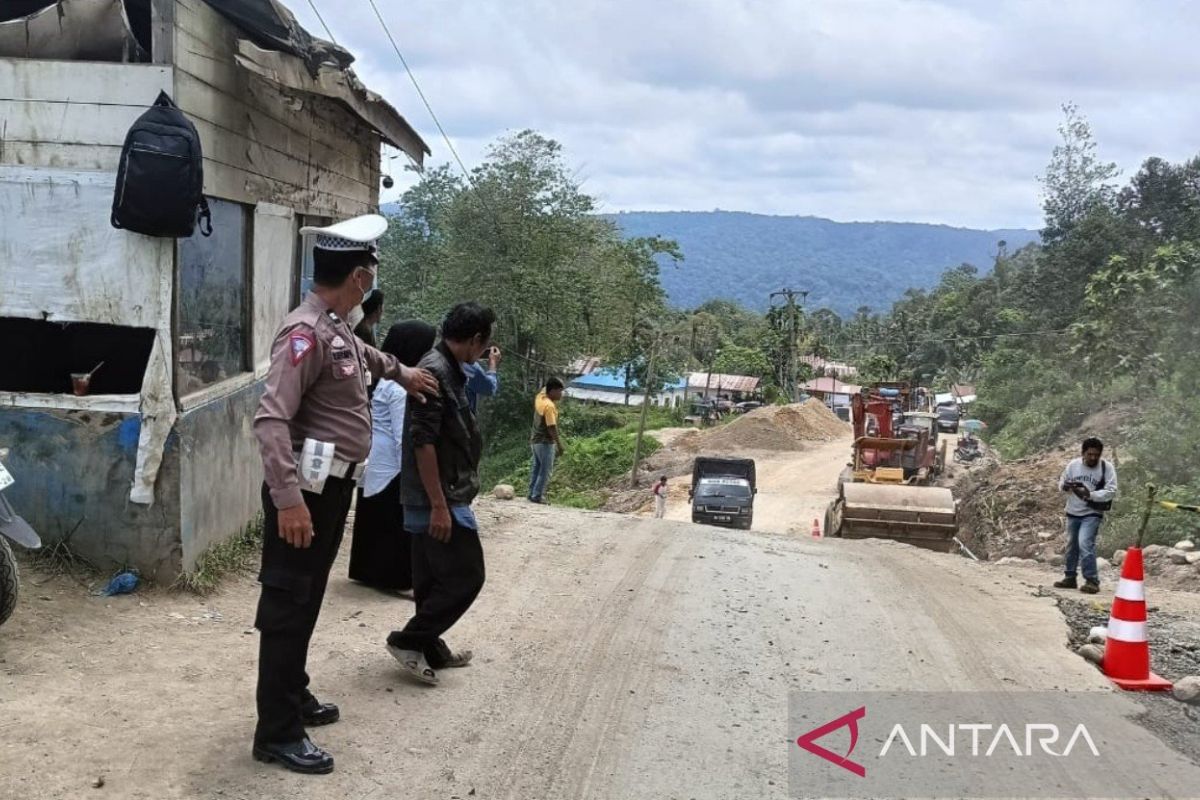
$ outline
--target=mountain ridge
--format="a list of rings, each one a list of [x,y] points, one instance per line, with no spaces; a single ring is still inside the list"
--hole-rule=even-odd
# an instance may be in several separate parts
[[[677,266],[663,259],[661,278],[671,306],[693,308],[710,299],[729,299],[760,311],[768,307],[770,293],[784,287],[808,292],[807,308],[828,307],[846,316],[863,306],[882,312],[909,289],[934,287],[943,272],[968,262],[984,273],[991,269],[999,241],[1005,241],[1010,252],[1039,240],[1039,232],[1020,228],[985,230],[934,223],[883,221],[840,222],[817,216],[768,215],[751,212],[716,210],[712,211],[623,211],[598,215],[616,223],[627,237],[656,235],[678,241],[685,260]],[[390,216],[401,212],[399,202],[382,205],[381,212]]]
[[[661,279],[673,306],[693,307],[713,298],[731,299],[760,310],[769,304],[769,293],[784,287],[809,291],[808,308],[829,307],[845,315],[864,305],[881,312],[910,288],[928,288],[936,284],[943,271],[969,262],[985,273],[991,269],[999,241],[1005,241],[1010,252],[1040,239],[1038,232],[1019,228],[985,230],[930,223],[882,221],[839,222],[816,216],[782,216],[718,210],[707,212],[648,212],[626,211],[602,215],[617,224],[627,236],[660,236],[677,240],[686,260],[677,268],[664,261]]]

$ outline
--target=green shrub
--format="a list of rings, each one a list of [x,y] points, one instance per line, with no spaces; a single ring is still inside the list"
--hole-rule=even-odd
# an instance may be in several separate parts
[[[589,406],[569,402],[562,408],[561,425],[567,452],[556,463],[548,491],[548,498],[556,504],[591,509],[602,507],[607,497],[607,487],[632,468],[634,448],[641,410],[635,407]],[[528,491],[531,457],[527,431],[507,431],[507,437],[490,446],[481,469],[484,490],[498,483],[509,483],[516,487],[519,496]],[[682,414],[676,410],[651,407],[647,412],[647,430],[676,426],[682,422]],[[648,457],[659,449],[660,443],[652,437],[644,436],[641,457]]]

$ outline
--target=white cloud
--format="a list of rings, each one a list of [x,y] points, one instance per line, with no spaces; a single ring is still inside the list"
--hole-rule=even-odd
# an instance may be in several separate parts
[[[1200,112],[1192,88],[1200,57],[1193,44],[1200,21],[1200,6],[1185,0],[835,0],[576,0],[570,4],[548,0],[377,0],[425,91],[467,165],[477,162],[496,136],[529,127],[558,139],[607,210],[720,208],[845,219],[901,219],[986,227],[1039,226],[1040,215],[1037,179],[1056,142],[1061,103],[1075,100],[1092,122],[1104,157],[1115,160],[1129,176],[1149,154],[1178,160],[1195,155]],[[438,164],[450,156],[365,0],[316,0],[338,40],[358,55],[357,71],[367,84],[388,96],[428,140]],[[289,0],[294,13],[315,33],[322,33],[306,2]],[[397,191],[409,184],[396,170]]]

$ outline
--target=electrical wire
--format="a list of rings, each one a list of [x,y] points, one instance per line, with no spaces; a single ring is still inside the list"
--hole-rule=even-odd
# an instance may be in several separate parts
[[[337,45],[338,43],[332,32],[322,16],[315,3],[315,0],[307,0],[318,20],[324,29],[330,40],[333,44]]]
[[[404,56],[374,0],[368,0],[382,28],[415,88],[419,96],[457,164],[469,182],[474,185],[473,179],[459,155],[413,72]]]

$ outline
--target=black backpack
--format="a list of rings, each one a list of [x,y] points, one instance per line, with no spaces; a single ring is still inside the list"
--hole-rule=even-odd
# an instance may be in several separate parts
[[[165,92],[161,92],[153,106],[138,118],[128,133],[121,153],[114,195],[111,220],[113,227],[159,237],[190,237],[200,217],[202,235],[207,236],[212,233],[211,214],[203,194],[203,167],[201,145],[196,129]]]
[[[1091,509],[1101,512],[1106,512],[1111,510],[1113,503],[1111,500],[1107,501],[1097,501],[1087,500],[1086,503]],[[1093,491],[1103,490],[1106,487],[1107,481],[1106,463],[1102,458],[1101,463],[1102,472],[1100,481]]]

